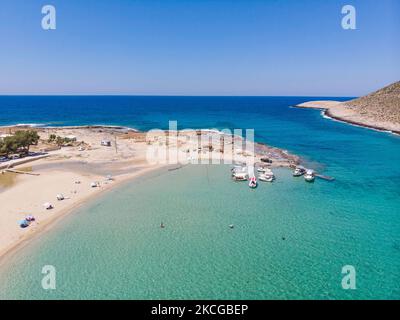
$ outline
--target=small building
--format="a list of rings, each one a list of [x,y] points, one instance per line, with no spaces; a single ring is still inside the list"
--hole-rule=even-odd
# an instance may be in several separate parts
[[[104,146],[110,147],[111,146],[111,142],[112,141],[108,140],[105,139],[101,141],[101,145]]]

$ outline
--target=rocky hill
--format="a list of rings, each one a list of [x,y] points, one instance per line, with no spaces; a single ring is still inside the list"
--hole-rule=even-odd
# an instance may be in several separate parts
[[[358,113],[359,115],[367,117],[377,121],[390,122],[400,124],[400,81],[399,81],[368,95],[343,103],[346,106]]]

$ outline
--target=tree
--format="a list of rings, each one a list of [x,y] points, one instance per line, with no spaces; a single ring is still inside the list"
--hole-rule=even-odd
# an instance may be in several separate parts
[[[55,141],[57,137],[55,134],[50,134],[49,139],[48,137],[48,142],[50,142],[50,143]]]
[[[20,147],[24,153],[29,153],[29,149],[31,145],[37,145],[38,142],[40,137],[39,136],[36,131],[32,130],[28,130],[24,131],[16,131],[14,135],[10,138],[14,138],[19,149]]]
[[[5,143],[4,143],[3,139],[0,139],[0,156],[2,156],[6,155]]]
[[[29,153],[29,149],[31,145],[37,145],[40,138],[36,131],[32,130],[28,130],[24,131],[16,131],[13,136],[6,137],[1,141],[0,148],[0,154],[5,154],[3,155],[9,156],[10,154],[19,152],[24,153]]]

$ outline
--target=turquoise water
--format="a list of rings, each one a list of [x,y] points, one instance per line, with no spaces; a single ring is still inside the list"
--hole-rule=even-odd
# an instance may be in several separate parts
[[[250,190],[245,183],[233,183],[229,177],[229,168],[224,166],[189,166],[179,170],[154,174],[133,182],[74,212],[51,230],[21,250],[0,268],[0,298],[44,299],[49,298],[96,298],[179,299],[184,298],[225,299],[274,299],[278,298],[335,299],[400,298],[400,137],[322,119],[318,111],[293,109],[288,106],[309,99],[300,97],[278,98],[194,98],[181,99],[155,98],[153,108],[146,98],[117,98],[124,108],[115,108],[111,124],[116,124],[122,113],[132,107],[121,124],[142,128],[149,126],[162,127],[175,118],[184,127],[255,128],[257,140],[287,149],[304,157],[308,165],[336,178],[334,182],[318,180],[313,184],[306,184],[302,178],[293,178],[286,169],[276,170],[278,179],[272,184],[262,184],[255,190]],[[57,270],[57,289],[51,292],[43,290],[40,285],[42,265],[54,265]],[[343,290],[341,270],[344,265],[353,265],[356,269],[356,290]],[[45,100],[44,106],[32,120],[28,115],[17,122],[40,122],[39,115],[45,111],[50,102]],[[28,97],[17,102],[25,106],[40,104]],[[149,112],[142,114],[136,106],[142,99]],[[99,104],[104,108],[114,100],[109,97]],[[87,124],[83,117],[76,116],[80,124]],[[167,225],[165,229],[158,228],[162,220]]]
[[[48,298],[175,299],[261,299],[294,298],[331,299],[340,298],[399,298],[399,261],[398,208],[392,207],[382,199],[346,196],[350,190],[338,190],[338,183],[319,181],[309,185],[301,178],[295,178],[285,169],[275,170],[278,178],[274,184],[263,183],[255,190],[250,190],[245,183],[231,182],[227,166],[192,165],[179,170],[154,174],[136,181],[75,212],[52,230],[23,249],[2,272],[0,279],[0,298],[44,299]],[[347,291],[341,289],[341,267],[348,264],[355,265],[357,272],[357,290]],[[41,268],[45,265],[55,265],[57,272],[57,290],[47,292],[41,288]],[[161,221],[167,226],[164,230],[159,227]]]

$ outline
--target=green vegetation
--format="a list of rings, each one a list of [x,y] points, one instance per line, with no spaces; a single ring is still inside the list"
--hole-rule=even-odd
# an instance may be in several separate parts
[[[54,143],[58,145],[58,146],[62,146],[69,145],[74,141],[66,137],[64,137],[56,136],[55,134],[51,134],[48,139],[49,144],[50,143]]]
[[[33,130],[23,130],[19,131],[16,131],[14,135],[4,138],[0,140],[0,156],[4,156],[8,157],[10,154],[14,154],[19,153],[17,154],[25,155],[29,153],[29,149],[31,145],[37,145],[40,138],[37,132]]]

